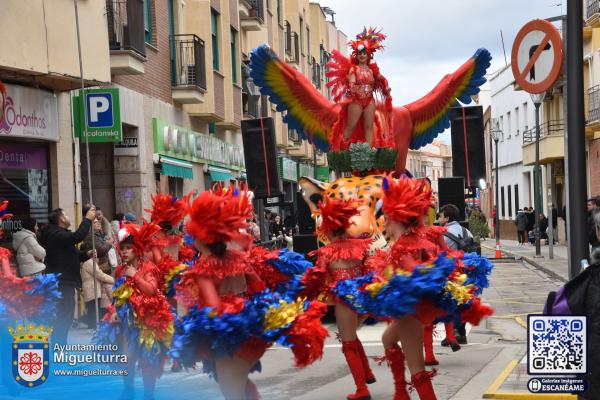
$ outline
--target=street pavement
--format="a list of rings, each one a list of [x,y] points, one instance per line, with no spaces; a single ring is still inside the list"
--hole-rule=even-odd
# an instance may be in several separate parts
[[[459,352],[453,353],[449,348],[441,347],[440,342],[444,335],[442,326],[438,325],[438,334],[434,341],[435,354],[440,362],[434,384],[438,399],[475,400],[485,397],[508,398],[514,393],[521,394],[526,393],[527,374],[518,365],[526,353],[526,323],[528,314],[541,312],[548,292],[556,289],[562,284],[562,280],[529,263],[509,259],[495,262],[490,287],[484,291],[484,301],[495,307],[495,314],[480,325],[469,329],[468,342]],[[288,349],[277,347],[268,350],[262,359],[262,373],[255,373],[250,376],[257,385],[264,400],[282,399],[315,400],[343,399],[354,390],[353,380],[347,368],[340,344],[335,338],[336,325],[328,324],[329,335],[322,360],[304,369],[298,369],[293,366],[292,354]],[[173,373],[167,370],[157,383],[156,399],[222,399],[217,384],[199,370],[195,370]],[[393,395],[393,381],[387,365],[377,365],[373,360],[371,364],[378,381],[370,387],[372,399],[391,399]],[[374,357],[384,355],[380,339],[385,325],[380,323],[373,326],[365,326],[358,332],[367,354]],[[121,382],[117,377],[109,384],[94,384],[90,377],[86,384],[80,386],[75,383],[65,391],[74,390],[101,395],[107,399],[116,398],[121,389]],[[32,396],[34,392],[22,391],[18,399],[36,399],[50,391],[51,385],[45,384]],[[88,343],[90,331],[86,330],[75,330],[71,338],[72,343]],[[488,240],[484,246],[484,255],[493,256],[492,246]],[[559,265],[545,263],[545,268],[555,268],[556,273],[560,275]],[[413,393],[411,398],[418,399],[417,394]],[[141,378],[136,383],[141,389]],[[513,250],[507,243],[506,250]],[[512,365],[518,367],[506,369]]]

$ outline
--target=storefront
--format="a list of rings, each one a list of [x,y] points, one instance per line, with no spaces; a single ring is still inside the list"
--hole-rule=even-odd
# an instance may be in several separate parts
[[[51,204],[51,177],[49,161],[50,143],[57,142],[59,137],[57,99],[54,93],[21,86],[0,84],[1,99],[0,106],[0,200],[9,200],[9,212],[14,216],[12,220],[5,221],[3,226],[8,233],[20,228],[18,221],[26,217],[36,218],[40,223],[46,222]]]
[[[195,132],[189,129],[167,123],[157,118],[153,118],[154,144],[154,161],[159,177],[161,190],[165,191],[165,186],[171,194],[179,196],[192,190],[206,190],[219,181],[226,185],[232,181],[236,181],[244,177],[245,167],[243,155],[243,149],[239,146],[228,143],[211,135]]]

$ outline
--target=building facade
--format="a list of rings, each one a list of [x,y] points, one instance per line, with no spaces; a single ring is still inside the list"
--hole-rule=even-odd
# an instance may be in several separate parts
[[[417,178],[429,178],[431,182],[433,192],[436,196],[438,192],[438,182],[439,178],[448,177],[452,177],[452,158],[451,147],[439,140],[434,140],[433,142],[417,150],[409,150],[406,164],[409,171]]]
[[[91,200],[109,216],[130,211],[141,217],[150,204],[150,194],[160,191],[179,196],[190,191],[204,191],[217,182],[227,184],[246,179],[240,122],[245,118],[274,117],[282,180],[287,200],[294,200],[298,176],[307,175],[329,179],[325,155],[317,154],[315,163],[312,146],[300,141],[297,133],[288,130],[280,115],[249,81],[248,59],[254,47],[266,42],[284,59],[300,70],[327,96],[325,66],[332,49],[346,49],[346,37],[329,21],[319,5],[308,1],[258,0],[114,0],[77,2],[84,87],[109,91],[114,107],[112,118],[120,118],[119,131],[112,139],[99,141],[89,136],[89,144],[85,147],[85,131],[89,133],[93,122],[87,96],[82,102],[77,32],[73,2],[69,0],[41,0],[32,6],[16,0],[6,0],[0,18],[0,75],[2,102],[0,118],[0,171],[5,178],[0,184],[0,198],[11,200],[11,212],[22,217],[32,215],[45,222],[50,209],[62,207],[76,223],[81,217],[81,205]],[[89,162],[91,183],[87,173]]]
[[[501,238],[515,240],[517,237],[515,221],[518,210],[527,207],[534,207],[534,178],[533,167],[535,163],[535,106],[529,94],[516,86],[510,64],[495,73],[489,78],[492,102],[491,115],[493,120],[492,129],[495,123],[499,130],[498,151],[498,172],[499,200],[498,209],[500,225]],[[562,136],[562,116],[553,107],[553,103],[545,101],[540,108],[540,121],[544,121],[547,115],[552,122],[541,126],[543,131],[545,129],[549,132],[541,137],[540,148],[546,148],[544,140],[555,140],[554,134],[561,130]],[[540,157],[542,188],[543,213],[547,215],[548,199],[547,187],[550,182],[546,174],[547,164],[553,164],[559,160],[555,157],[541,151],[544,155]],[[495,169],[495,147],[492,160]]]
[[[32,216],[43,222],[47,220],[49,210],[60,206],[75,221],[81,203],[76,184],[79,167],[79,149],[74,144],[71,115],[71,97],[70,90],[81,87],[82,83],[86,87],[109,84],[111,78],[107,36],[97,34],[107,30],[104,2],[78,2],[83,78],[80,72],[77,31],[74,6],[72,1],[67,0],[24,2],[17,0],[2,1],[2,12],[0,16],[0,98],[0,173],[3,178],[0,182],[0,198],[10,200],[10,210],[16,221],[27,216]]]

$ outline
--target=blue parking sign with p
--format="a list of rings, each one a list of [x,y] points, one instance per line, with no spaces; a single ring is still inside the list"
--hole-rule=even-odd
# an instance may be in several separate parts
[[[114,125],[113,110],[113,101],[111,93],[86,93],[86,103],[88,127],[93,128],[98,128],[111,127]]]

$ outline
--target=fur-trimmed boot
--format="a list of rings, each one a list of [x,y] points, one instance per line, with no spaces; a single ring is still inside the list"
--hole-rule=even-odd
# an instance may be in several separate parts
[[[370,367],[368,359],[361,341],[357,337],[356,341],[358,342],[359,350],[363,367],[363,369],[365,373],[365,380],[367,384],[371,384],[376,382],[376,379]]]
[[[425,354],[425,365],[431,366],[440,364],[436,358],[433,349],[433,332],[436,325],[429,325],[424,328],[424,332],[423,339]]]
[[[411,382],[413,386],[416,390],[419,396],[419,400],[437,400],[434,392],[432,383],[431,381],[436,372],[435,370],[429,371],[423,370],[411,376]]]
[[[358,339],[351,341],[346,341],[342,342],[342,349],[351,373],[355,382],[357,389],[355,393],[347,395],[347,400],[370,400],[371,398],[370,394],[366,385],[365,371],[364,370],[361,358],[360,343]]]
[[[402,349],[397,346],[385,350],[385,356],[393,375],[395,390],[393,400],[410,400],[410,397],[407,391],[405,373],[404,355]]]

